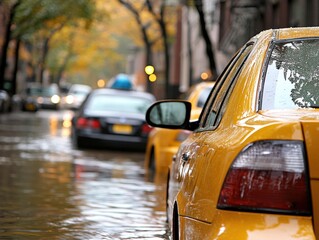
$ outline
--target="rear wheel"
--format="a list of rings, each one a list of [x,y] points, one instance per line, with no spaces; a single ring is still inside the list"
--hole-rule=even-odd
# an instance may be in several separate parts
[[[150,156],[149,166],[149,170],[151,173],[155,173],[156,169],[155,158],[155,150],[156,149],[152,148]]]
[[[76,147],[79,149],[85,148],[86,147],[86,143],[85,145],[84,140],[78,137],[77,136],[76,143]]]
[[[85,146],[83,139],[82,139],[79,137],[77,135],[74,130],[73,130],[71,134],[72,142],[73,147],[79,149],[84,148]]]
[[[179,240],[179,229],[178,216],[178,212],[176,204],[175,203],[173,214],[173,219],[172,234],[172,239],[175,240]]]
[[[0,111],[1,113],[5,112],[5,103],[4,102],[0,102]]]
[[[169,206],[168,202],[169,194],[169,183],[170,175],[170,171],[168,171],[167,179],[166,194],[166,222],[168,222],[169,216],[168,210]]]
[[[148,169],[147,168],[148,174],[148,176],[149,180],[153,182],[155,177],[155,163],[154,148],[152,148],[149,156]]]

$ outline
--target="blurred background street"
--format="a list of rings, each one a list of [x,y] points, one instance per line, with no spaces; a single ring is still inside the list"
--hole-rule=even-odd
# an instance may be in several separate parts
[[[168,239],[166,219],[166,193],[167,169],[181,142],[188,136],[189,132],[162,133],[146,124],[144,117],[148,106],[156,100],[190,97],[189,91],[203,83],[213,85],[229,61],[242,45],[259,32],[271,28],[319,26],[319,0],[89,0],[0,0],[0,239],[86,239]],[[145,147],[146,151],[122,151],[123,146],[134,148],[134,144]],[[84,148],[89,141],[94,145],[101,140],[102,148]],[[122,94],[108,95],[106,88],[114,88]],[[149,93],[148,102],[134,101]],[[117,146],[117,150],[106,148],[106,144]],[[150,177],[147,170],[155,170],[155,175]],[[165,168],[164,173],[156,173],[159,168]],[[133,98],[122,100],[131,94]]]
[[[0,115],[0,207],[0,239],[167,239],[165,204],[166,179],[160,176],[150,179],[145,173],[143,166],[143,152],[124,152],[100,150],[96,149],[82,151],[73,149],[71,144],[69,123],[72,112],[68,111],[47,111],[43,110],[35,114],[31,113],[16,112],[11,114]]]

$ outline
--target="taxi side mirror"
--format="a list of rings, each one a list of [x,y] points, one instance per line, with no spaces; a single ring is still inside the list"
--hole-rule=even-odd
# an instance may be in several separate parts
[[[164,100],[156,102],[149,107],[146,113],[146,120],[148,124],[154,127],[174,129],[188,129],[190,118],[191,107],[191,103],[187,101],[177,100],[172,101],[168,100]]]

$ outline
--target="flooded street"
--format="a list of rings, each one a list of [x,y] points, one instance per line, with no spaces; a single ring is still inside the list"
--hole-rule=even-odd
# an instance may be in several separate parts
[[[119,152],[103,150],[73,150],[69,137],[72,112],[64,111],[40,111],[36,113],[15,112],[0,115],[0,239],[105,239],[168,239],[167,234],[165,204],[166,180],[165,176],[155,176],[155,180],[149,181],[143,167],[144,152]]]

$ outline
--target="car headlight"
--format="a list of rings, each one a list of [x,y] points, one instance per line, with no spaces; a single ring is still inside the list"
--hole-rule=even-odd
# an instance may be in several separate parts
[[[38,97],[37,100],[38,103],[41,104],[44,102],[43,97]]]
[[[72,95],[68,95],[66,98],[66,103],[68,104],[72,104],[74,101],[74,97]]]
[[[51,98],[51,102],[55,104],[58,104],[60,101],[60,97],[57,95],[53,95]]]

